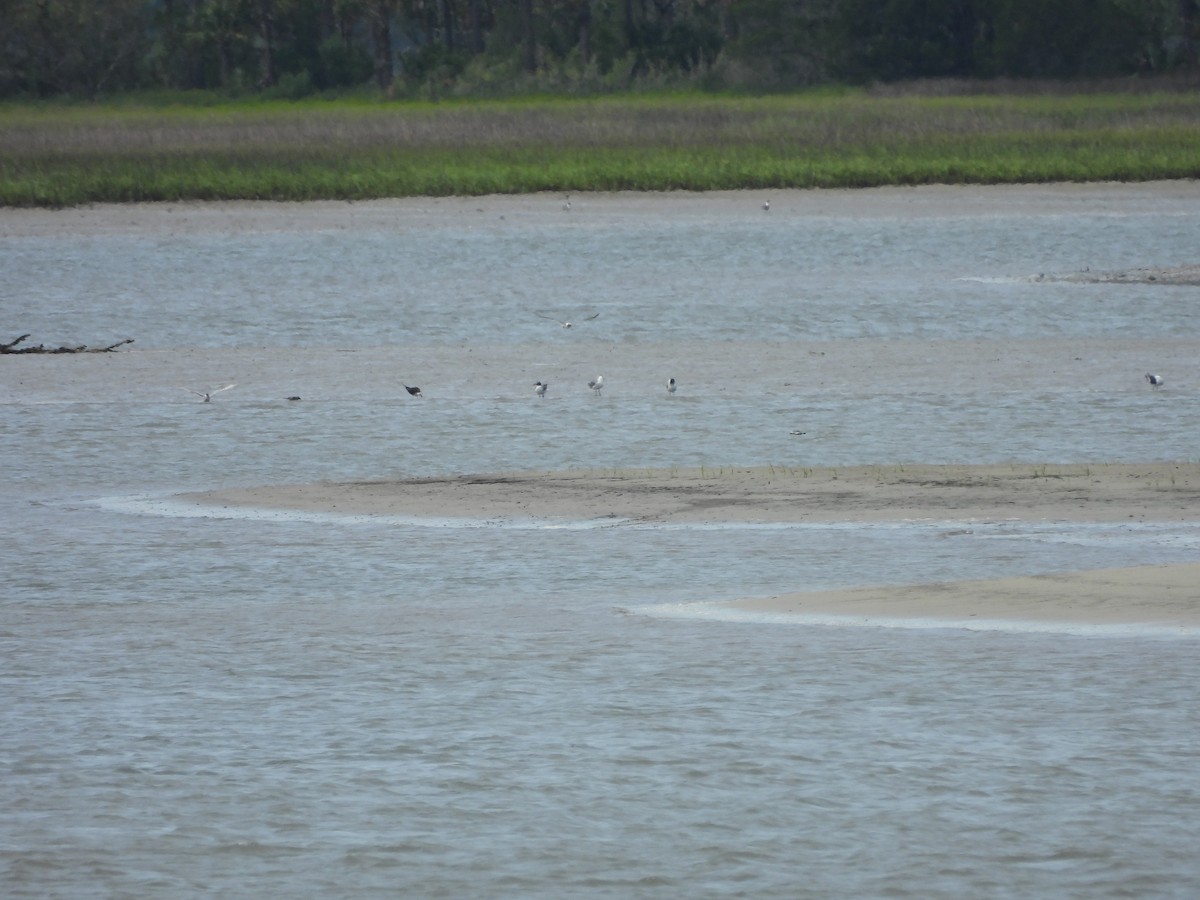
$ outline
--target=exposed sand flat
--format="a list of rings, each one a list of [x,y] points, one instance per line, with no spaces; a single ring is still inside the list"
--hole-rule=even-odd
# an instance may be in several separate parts
[[[1062,274],[1047,274],[1037,276],[1036,280],[1082,283],[1127,284],[1159,284],[1169,286],[1193,286],[1200,285],[1200,266],[1194,265],[1169,267],[1141,267],[1127,270],[1107,271],[1085,271]]]
[[[572,221],[608,221],[668,213],[675,219],[722,220],[741,215],[761,215],[760,201],[771,199],[771,217],[894,217],[913,218],[982,215],[1057,215],[1084,212],[1097,215],[1168,215],[1188,213],[1200,197],[1200,180],[1175,180],[1131,183],[1072,183],[996,185],[942,185],[841,189],[687,192],[589,192],[572,195]],[[562,194],[530,194],[469,197],[421,197],[350,202],[338,201],[290,202],[246,201],[103,204],[68,209],[0,208],[0,237],[130,233],[182,234],[287,231],[335,231],[347,229],[395,229],[455,226],[508,227],[514,223],[544,220],[562,222]],[[1182,258],[1168,267],[1139,269],[1143,280],[1159,272],[1188,279],[1194,276],[1196,260]]]
[[[708,523],[941,520],[959,521],[1008,519],[1111,522],[1128,520],[1189,521],[1200,518],[1200,463],[1152,463],[1137,464],[941,466],[913,465],[806,468],[782,467],[632,470],[587,470],[553,473],[522,473],[257,487],[189,495],[188,499],[223,506],[253,506],[362,515],[395,515],[484,519],[634,520],[639,522]]]
[[[870,586],[841,590],[794,593],[770,597],[739,600],[722,606],[736,612],[813,617],[833,616],[875,621],[892,619],[973,620],[999,620],[1047,623],[1107,625],[1151,625],[1163,628],[1200,628],[1200,564],[1122,568],[1060,574],[900,586]]]
[[[1200,517],[1200,465],[1192,463],[1137,464],[944,466],[908,465],[812,469],[751,468],[605,471],[471,475],[407,480],[272,486],[186,495],[192,502],[227,507],[263,507],[325,513],[481,519],[631,520],[643,523],[854,522],[925,520],[965,522],[1021,519],[1064,522],[1193,521]],[[970,621],[997,620],[1192,629],[1200,627],[1200,563],[936,584],[864,587],[740,600],[717,607],[735,615],[811,618],[838,617],[882,623],[888,619]]]

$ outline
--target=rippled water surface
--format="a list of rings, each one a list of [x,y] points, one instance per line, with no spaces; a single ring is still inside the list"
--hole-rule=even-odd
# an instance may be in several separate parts
[[[7,896],[822,897],[1194,897],[1200,889],[1196,638],[797,626],[643,616],[646,607],[852,584],[913,582],[1183,561],[1200,557],[1200,523],[1080,525],[1008,521],[786,526],[632,527],[570,522],[456,527],[398,519],[198,513],[170,501],[177,492],[263,483],[582,467],[1194,460],[1200,427],[1196,287],[1061,283],[1037,275],[1192,263],[1200,238],[1200,190],[1186,183],[1171,191],[1116,187],[923,193],[775,195],[765,215],[759,197],[670,198],[535,198],[281,209],[263,225],[200,226],[132,208],[117,226],[27,233],[0,220],[0,338],[75,344],[137,339],[118,354],[0,357],[0,471],[7,496],[0,531],[0,892]],[[188,392],[237,382],[207,405]],[[1151,368],[1169,376],[1157,392],[1141,378]],[[585,382],[602,372],[607,386],[594,398]]]

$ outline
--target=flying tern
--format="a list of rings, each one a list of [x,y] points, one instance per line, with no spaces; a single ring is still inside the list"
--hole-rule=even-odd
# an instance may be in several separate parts
[[[198,391],[189,389],[191,393],[193,393],[202,398],[202,402],[206,403],[211,402],[213,395],[230,389],[236,386],[236,382],[210,391]]]
[[[573,327],[573,323],[565,320],[560,320],[554,317],[538,313],[537,316],[557,322],[563,329],[568,329]],[[590,321],[595,319],[600,315],[597,313],[587,317],[580,321]]]

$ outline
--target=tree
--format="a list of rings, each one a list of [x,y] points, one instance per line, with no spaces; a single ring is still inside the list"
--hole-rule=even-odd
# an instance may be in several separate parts
[[[136,87],[145,77],[141,65],[151,43],[149,10],[144,0],[110,0],[102,5],[87,0],[6,0],[0,7],[0,82],[0,88],[7,92],[30,93],[38,96],[80,94],[91,98],[104,90]]]
[[[377,86],[385,91],[391,86],[394,76],[392,38],[392,18],[395,12],[395,0],[369,0],[366,12],[370,31],[374,65],[374,78]]]
[[[1105,76],[1196,67],[1200,48],[1200,0],[102,0],[0,0],[0,95],[87,95],[151,86],[237,90],[260,87],[295,96],[316,89],[374,82],[382,91],[391,88],[399,49],[407,80],[450,82],[463,72],[471,56],[481,56],[490,81],[543,67],[570,72],[586,67],[606,74],[627,61],[630,79],[653,74],[703,71],[723,53],[750,86],[787,88],[837,79],[858,82],[947,77],[1050,77]]]
[[[1163,42],[1166,6],[1159,0],[1052,0],[993,0],[992,26],[994,30],[988,73],[1030,77],[1068,78],[1122,75],[1153,67],[1151,57],[1160,55]]]
[[[729,7],[726,28],[729,35],[728,54],[756,73],[759,80],[765,83],[798,85],[814,83],[826,79],[830,66],[838,63],[829,39],[839,0],[742,0]]]
[[[521,66],[524,71],[533,74],[537,68],[537,51],[536,36],[534,25],[533,0],[517,0],[521,35]]]
[[[986,40],[990,17],[987,8],[997,0],[842,0],[836,11],[836,30],[840,38],[842,57],[837,72],[853,81],[887,80],[955,76],[968,77],[977,74],[977,54],[981,40]],[[1051,8],[1058,0],[1037,0],[1043,9]]]

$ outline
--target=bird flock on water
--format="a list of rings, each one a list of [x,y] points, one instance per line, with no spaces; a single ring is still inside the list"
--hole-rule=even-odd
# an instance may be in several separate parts
[[[215,395],[222,393],[236,387],[237,383],[230,383],[217,388],[202,390],[188,389],[190,393],[199,397],[203,403],[211,403]],[[536,316],[557,323],[563,330],[575,328],[575,323],[568,319],[562,319],[539,311]],[[1155,390],[1162,388],[1166,380],[1161,374],[1146,372],[1143,379]],[[587,387],[592,391],[594,396],[599,397],[605,385],[604,376],[597,374],[595,378],[587,382]],[[533,383],[533,394],[540,399],[546,398],[550,383],[539,380]],[[420,386],[402,385],[408,395],[414,398],[425,398]],[[664,385],[668,395],[675,396],[679,386],[675,377],[670,377]],[[598,319],[601,313],[597,312],[578,320],[581,324]],[[568,213],[571,209],[571,199],[569,194],[564,197],[562,209]],[[769,198],[762,201],[761,208],[763,212],[771,212],[771,202]],[[291,395],[284,398],[289,401],[298,401],[302,398],[298,395]],[[806,435],[804,431],[792,430],[790,434],[796,436]]]
[[[203,390],[188,389],[189,392],[201,398],[201,402],[210,403],[216,395],[236,387],[237,383],[230,383],[218,388]],[[596,397],[600,396],[605,385],[604,376],[600,373],[586,383]],[[1143,379],[1153,388],[1157,390],[1165,385],[1165,378],[1159,374],[1146,372]],[[549,383],[539,380],[533,383],[534,395],[540,399],[544,399],[549,389]],[[411,386],[401,383],[404,389],[411,398],[425,398],[420,386]],[[675,377],[670,377],[665,384],[665,391],[671,396],[675,395],[679,386]],[[297,395],[290,395],[283,399],[290,401],[298,401],[302,398]],[[808,432],[794,430],[789,433],[794,436],[802,436]]]

